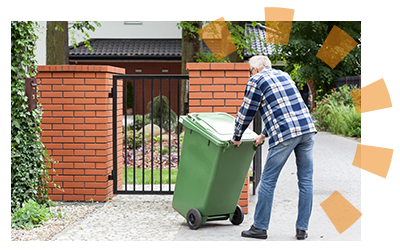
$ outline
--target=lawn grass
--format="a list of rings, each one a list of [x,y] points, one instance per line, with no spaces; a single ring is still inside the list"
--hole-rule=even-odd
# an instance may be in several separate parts
[[[135,184],[142,184],[142,183],[143,177],[142,179],[143,170],[141,169],[135,169]],[[160,170],[153,170],[153,184],[160,184]],[[169,182],[169,175],[168,170],[162,170],[162,184],[168,184]],[[145,173],[145,179],[144,183],[147,184],[151,184],[151,169],[145,169],[144,175]],[[130,168],[127,171],[127,183],[129,184],[133,184],[133,170],[134,169]],[[175,184],[178,170],[171,170],[171,184]],[[125,184],[125,169],[124,167],[122,171],[123,175],[123,184]]]
[[[160,171],[158,170],[153,170],[153,184],[160,184]],[[136,177],[136,181],[135,184],[142,184],[142,169],[136,169],[135,172]],[[168,170],[163,170],[162,173],[162,184],[168,184],[169,182],[169,177]],[[145,184],[151,184],[151,170],[149,169],[145,169]],[[129,184],[133,184],[133,169],[129,167],[128,171],[127,182]],[[178,171],[179,170],[171,170],[171,184],[176,184],[176,179]],[[122,171],[123,175],[123,184],[125,184],[125,169],[124,167]],[[250,171],[250,177],[252,177],[254,172]],[[249,183],[253,183],[252,181]]]

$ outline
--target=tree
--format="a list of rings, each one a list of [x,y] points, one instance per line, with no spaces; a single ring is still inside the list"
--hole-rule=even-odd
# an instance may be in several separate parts
[[[233,40],[238,50],[228,55],[227,57],[229,61],[234,62],[243,62],[244,60],[243,56],[241,56],[242,50],[241,52],[241,47],[238,49],[238,46],[240,43],[241,38],[244,37],[245,33],[245,28],[246,22],[244,21],[230,21],[231,25],[228,26],[229,30],[232,35]]]
[[[188,74],[188,70],[186,68],[186,63],[190,62],[194,62],[196,54],[200,52],[202,47],[201,41],[197,32],[202,26],[202,21],[197,21],[187,22],[183,21],[178,24],[178,28],[182,29],[182,44],[181,67],[181,74]],[[181,90],[180,94],[181,96],[180,104],[181,102],[180,113],[184,115],[184,104],[188,101],[186,83],[183,79],[181,86]]]
[[[200,52],[199,50],[194,57],[196,62],[243,62],[244,58],[244,50],[251,54],[255,54],[260,53],[251,48],[252,43],[252,39],[258,39],[263,41],[260,37],[253,33],[246,34],[246,23],[251,23],[255,27],[258,22],[256,21],[251,21],[247,22],[243,21],[226,21],[226,24],[233,41],[237,50],[234,52],[219,60],[211,53],[206,53],[205,48],[200,48]],[[185,28],[193,39],[197,37],[200,42],[202,40],[200,36],[196,33],[204,26],[195,26],[192,23],[194,22],[183,22],[178,23],[178,28]],[[199,22],[205,25],[212,22],[207,21],[205,22]],[[186,67],[186,61],[185,64],[182,60],[182,67]]]
[[[79,31],[83,33],[85,46],[91,50],[89,39],[89,35],[88,31],[95,31],[95,27],[88,21],[77,21],[73,23],[71,27],[68,28],[68,21],[47,21],[46,46],[46,65],[65,65],[69,63],[69,49],[68,45],[69,35],[69,30],[73,31],[71,38],[71,42],[75,48],[78,44],[75,37],[75,31]],[[101,27],[101,23],[94,21],[95,26]]]
[[[286,63],[284,71],[289,72],[296,71],[297,79],[304,82],[309,82],[313,81],[313,88],[317,97],[321,97],[335,87],[336,78],[347,76],[355,76],[361,74],[361,22],[357,21],[333,21],[329,22],[313,21],[294,21],[292,24],[289,42],[288,45],[276,45],[273,53],[270,57],[272,62],[284,59]],[[333,69],[316,56],[323,43],[334,25],[338,26],[354,39],[359,44]]]
[[[46,26],[47,24],[46,43],[46,65],[64,65],[68,64],[69,58],[68,35],[68,22],[64,21],[47,21]]]

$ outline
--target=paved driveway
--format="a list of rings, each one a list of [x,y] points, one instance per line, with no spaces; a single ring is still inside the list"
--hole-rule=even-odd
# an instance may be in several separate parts
[[[228,221],[220,221],[208,222],[197,230],[190,230],[186,224],[185,219],[172,209],[172,195],[118,195],[110,201],[80,222],[57,235],[53,240],[61,241],[78,240],[154,240],[159,241],[163,240],[192,241],[199,240],[216,241],[220,240],[229,241],[260,241],[239,236],[242,230],[247,230],[252,223],[255,205],[257,200],[257,195],[250,195],[249,212],[240,226],[234,226]],[[308,241],[361,241],[361,218],[344,233],[339,234],[319,204],[336,190],[361,211],[361,170],[351,165],[356,151],[357,142],[324,132],[319,132],[316,137],[314,152],[314,202],[312,215],[310,220]],[[295,241],[295,224],[297,213],[298,194],[295,158],[292,154],[282,171],[276,187],[268,241]]]

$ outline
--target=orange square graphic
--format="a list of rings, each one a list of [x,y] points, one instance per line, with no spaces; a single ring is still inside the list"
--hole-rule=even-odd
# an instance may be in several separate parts
[[[358,43],[354,39],[341,29],[335,25],[328,35],[322,46],[318,52],[316,56],[322,60],[329,65],[333,70],[336,66]]]
[[[290,9],[273,7],[265,7],[265,18],[266,36],[266,40],[267,44],[277,44],[288,45],[294,13],[294,9]]]
[[[384,178],[387,176],[391,163],[393,153],[393,149],[382,148],[378,147],[364,145],[358,144],[357,147],[355,156],[352,165],[353,165],[367,171]]]
[[[229,30],[223,17],[222,17],[208,24],[198,31],[198,33],[203,40],[211,51],[216,57],[219,60],[232,53],[236,51],[237,49],[230,34]]]
[[[353,101],[353,103],[355,107],[357,114],[360,114],[361,112],[361,89],[357,89],[359,90],[353,91],[350,95]]]
[[[391,99],[386,85],[383,79],[381,79],[377,81],[362,88],[361,91],[361,96],[365,97],[361,103],[361,111],[362,113],[371,111],[381,109],[392,107]]]
[[[351,94],[357,113],[363,113],[377,110],[392,107],[391,99],[389,93],[389,92],[383,79],[381,79],[368,85],[352,93]],[[361,99],[362,96],[362,101]]]
[[[336,191],[324,201],[320,204],[323,209],[339,233],[340,234],[347,230],[350,227],[362,216],[362,213],[356,208],[348,201],[337,191]]]
[[[266,30],[266,40],[267,44],[277,44],[288,45],[290,34],[292,22],[286,21],[271,21],[267,22],[266,20],[265,24]]]

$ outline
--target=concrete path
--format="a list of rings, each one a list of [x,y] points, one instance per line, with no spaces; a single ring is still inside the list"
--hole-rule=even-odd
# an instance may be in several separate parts
[[[103,207],[98,209],[92,214],[82,221],[74,226],[65,230],[61,234],[56,236],[54,240],[68,241],[72,240],[87,241],[91,240],[96,241],[112,240],[117,241],[132,240],[136,241],[145,240],[174,240],[184,222],[184,218],[174,211],[171,205],[172,199],[172,195],[120,195],[107,202]]]
[[[160,241],[165,240],[188,241],[261,241],[254,239],[248,239],[240,236],[241,230],[247,230],[252,224],[255,205],[257,201],[257,195],[250,195],[249,212],[240,226],[234,226],[228,221],[220,221],[208,222],[197,230],[190,230],[186,224],[186,220],[172,208],[172,195],[118,195],[79,223],[65,230],[52,239],[59,241],[82,240],[92,240],[96,241],[109,240],[117,241],[128,240],[151,240]],[[327,198],[336,190],[361,211],[361,170],[351,165],[356,151],[357,142],[324,132],[319,132],[316,137],[314,152],[314,200],[312,216],[310,220],[308,241],[361,241],[361,218],[346,231],[341,234],[338,233],[320,205]],[[268,241],[295,241],[295,224],[297,213],[298,194],[295,158],[292,153],[280,175],[275,192]]]

